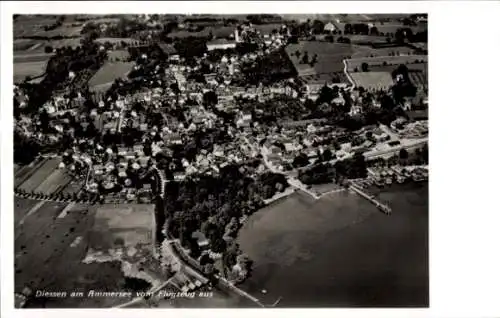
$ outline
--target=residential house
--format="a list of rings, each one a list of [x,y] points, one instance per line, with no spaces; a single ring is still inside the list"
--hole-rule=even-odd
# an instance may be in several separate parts
[[[234,49],[236,46],[236,41],[234,41],[223,39],[217,39],[207,42],[207,47],[208,51],[210,51],[219,49],[223,50],[228,49]]]

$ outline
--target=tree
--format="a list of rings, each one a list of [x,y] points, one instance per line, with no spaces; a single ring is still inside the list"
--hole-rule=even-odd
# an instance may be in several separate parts
[[[302,63],[304,64],[308,64],[309,62],[309,58],[307,50],[305,53],[304,51],[304,54],[302,58]]]
[[[321,34],[324,30],[325,25],[324,24],[322,21],[318,20],[314,20],[312,25],[312,29],[314,34]]]
[[[329,161],[333,159],[333,155],[330,149],[327,149],[323,152],[322,156],[323,161]]]
[[[346,25],[345,23],[344,30],[344,34],[350,34],[352,33],[352,29],[353,29],[351,24],[347,23]]]
[[[378,28],[374,26],[370,28],[370,34],[373,35],[378,35],[379,33],[378,29],[376,29]]]
[[[405,160],[408,159],[409,155],[407,150],[403,148],[399,152],[399,157],[401,160]]]
[[[307,155],[305,153],[301,153],[295,157],[293,161],[293,166],[297,168],[297,167],[301,167],[305,166],[309,164],[309,160]]]
[[[212,106],[217,104],[218,103],[218,99],[217,95],[214,91],[210,91],[203,94],[203,104],[206,106]]]
[[[44,51],[44,52],[48,54],[53,52],[53,48],[50,46],[45,46]]]
[[[368,64],[365,62],[363,62],[361,66],[362,72],[368,72]]]

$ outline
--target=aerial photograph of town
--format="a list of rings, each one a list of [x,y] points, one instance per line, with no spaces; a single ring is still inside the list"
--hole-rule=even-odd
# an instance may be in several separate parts
[[[123,14],[13,15],[14,300],[16,308],[382,308],[429,308],[428,187],[428,85],[427,14],[251,14]]]

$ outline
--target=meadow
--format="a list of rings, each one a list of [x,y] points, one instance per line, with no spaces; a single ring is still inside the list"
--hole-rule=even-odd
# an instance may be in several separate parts
[[[94,87],[100,90],[99,87],[102,86],[111,85],[115,79],[120,78],[126,77],[134,65],[134,62],[106,62],[89,81],[89,87],[93,88]]]

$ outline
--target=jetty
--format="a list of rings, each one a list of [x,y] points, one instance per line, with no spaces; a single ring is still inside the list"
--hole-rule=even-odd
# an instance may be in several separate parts
[[[361,189],[351,184],[349,188],[353,191],[369,201],[376,206],[379,210],[383,212],[384,214],[389,215],[392,213],[392,209],[387,205],[380,202],[375,198],[376,197],[365,192]]]

